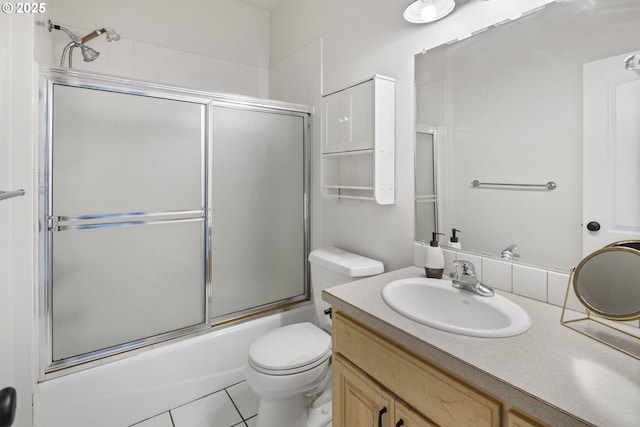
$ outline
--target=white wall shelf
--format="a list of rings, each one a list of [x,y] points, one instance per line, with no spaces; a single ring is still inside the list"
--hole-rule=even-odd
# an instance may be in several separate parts
[[[321,190],[323,197],[331,199],[339,198],[348,199],[372,200],[382,205],[393,204],[395,200],[395,152],[395,79],[377,75],[363,81],[336,92],[323,96],[322,109],[322,123]]]

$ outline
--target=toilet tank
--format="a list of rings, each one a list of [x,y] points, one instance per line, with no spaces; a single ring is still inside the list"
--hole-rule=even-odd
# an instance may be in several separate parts
[[[327,247],[312,251],[309,255],[309,260],[311,268],[311,281],[312,295],[318,326],[331,333],[331,319],[323,312],[331,306],[322,299],[322,290],[334,286],[362,278],[379,274],[384,272],[384,267],[382,262],[333,247]]]

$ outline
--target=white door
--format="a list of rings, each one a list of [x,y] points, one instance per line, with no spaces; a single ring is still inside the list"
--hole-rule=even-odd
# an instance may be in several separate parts
[[[639,51],[612,57],[584,64],[583,71],[584,98],[583,127],[583,256],[588,254],[610,243],[621,240],[640,239],[640,70],[628,70],[624,61],[632,54],[640,55]]]

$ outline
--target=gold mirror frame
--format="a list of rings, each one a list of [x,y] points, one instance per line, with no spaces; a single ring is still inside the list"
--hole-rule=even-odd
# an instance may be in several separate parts
[[[619,253],[628,256],[629,254],[638,256],[638,263],[623,263],[622,266],[630,265],[627,275],[638,273],[630,269],[640,265],[640,240],[614,242],[586,256],[576,267],[571,269],[571,273],[568,282],[561,318],[561,324],[582,334],[640,360],[640,329],[636,327],[625,325],[619,322],[640,320],[640,303],[629,312],[619,312],[603,310],[598,301],[594,301],[594,295],[583,295],[579,283],[580,274],[586,265],[605,254]],[[578,300],[586,308],[586,315],[567,320],[567,304],[571,289],[573,289]],[[606,267],[604,271],[598,271],[604,276],[614,278],[614,273],[606,272]],[[640,274],[630,286],[636,283],[640,286]],[[615,274],[625,275],[624,271],[613,270]]]
[[[628,321],[635,320],[640,318],[640,258],[637,258],[638,262],[629,265],[629,270],[635,268],[637,274],[635,282],[628,283],[628,287],[631,291],[635,290],[634,295],[621,295],[620,290],[621,286],[615,286],[615,283],[626,279],[615,277],[619,274],[628,276],[633,274],[634,271],[621,272],[617,271],[601,271],[597,273],[602,276],[606,276],[611,279],[609,283],[614,282],[615,290],[619,294],[618,299],[626,301],[636,302],[635,307],[629,312],[620,311],[617,306],[609,309],[602,309],[605,305],[610,306],[615,304],[610,301],[597,301],[596,297],[586,292],[584,281],[579,281],[584,268],[595,262],[599,262],[601,267],[607,260],[601,259],[606,256],[618,256],[616,254],[625,255],[629,259],[628,255],[640,257],[640,251],[634,249],[623,245],[612,244],[590,254],[581,261],[575,269],[572,282],[574,291],[579,300],[587,309],[604,318],[619,321]],[[591,284],[604,287],[607,283],[592,283],[599,280],[599,278],[590,278]],[[589,269],[588,274],[598,274]],[[634,284],[638,289],[633,289]],[[587,274],[586,268],[584,273]],[[597,289],[590,289],[593,291]]]

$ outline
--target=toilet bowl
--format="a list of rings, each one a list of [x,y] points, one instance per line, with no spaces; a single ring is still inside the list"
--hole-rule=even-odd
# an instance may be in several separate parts
[[[256,427],[327,427],[331,425],[331,319],[324,311],[330,306],[321,299],[321,293],[323,289],[351,281],[355,279],[382,273],[384,268],[381,262],[335,248],[330,247],[313,251],[310,255],[312,296],[315,307],[317,325],[307,322],[284,326],[268,332],[252,343],[245,371],[248,384],[260,400]]]

